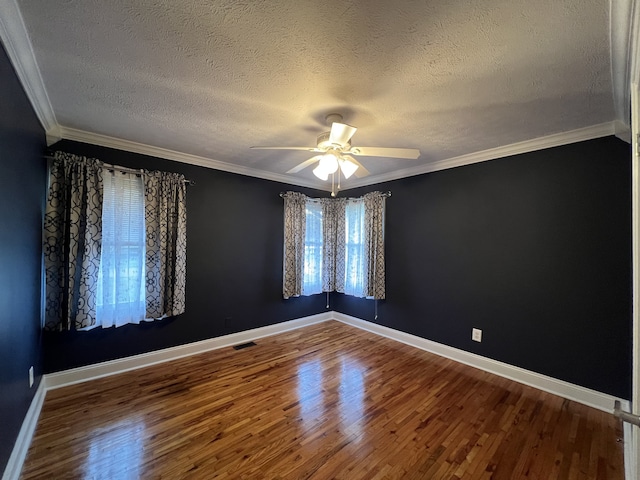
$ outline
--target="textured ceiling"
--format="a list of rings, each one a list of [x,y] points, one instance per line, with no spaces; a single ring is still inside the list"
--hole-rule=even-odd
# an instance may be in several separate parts
[[[418,160],[359,157],[374,176],[401,169],[615,120],[611,72],[608,0],[397,0],[297,1],[21,0],[19,6],[58,125],[274,173],[283,173],[311,155],[303,151],[250,151],[252,145],[314,145],[316,134],[326,130],[324,115],[335,111],[344,115],[344,122],[359,127],[352,141],[355,146],[402,147],[418,148],[422,153]],[[309,168],[296,176],[308,181],[314,178]]]

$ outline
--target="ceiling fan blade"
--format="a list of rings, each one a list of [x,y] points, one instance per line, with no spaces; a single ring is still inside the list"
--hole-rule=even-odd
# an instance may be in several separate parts
[[[342,158],[350,161],[357,165],[358,167],[354,174],[357,178],[361,178],[366,176],[370,174],[370,172],[357,160],[351,156],[349,155],[343,155]]]
[[[323,155],[317,155],[299,164],[285,173],[290,174],[296,173],[300,171],[318,161],[319,161],[322,156]]]
[[[393,158],[412,159],[416,159],[420,156],[420,152],[418,149],[404,148],[393,148],[371,147],[352,147],[348,153],[355,155],[366,156],[386,157]]]
[[[342,146],[346,146],[351,138],[357,130],[357,128],[342,123],[334,122],[331,127],[330,136],[330,143],[334,144],[338,144]]]
[[[262,146],[252,146],[249,148],[254,149],[279,150],[301,150],[314,152],[318,152],[321,151],[316,148],[318,147],[284,147]]]

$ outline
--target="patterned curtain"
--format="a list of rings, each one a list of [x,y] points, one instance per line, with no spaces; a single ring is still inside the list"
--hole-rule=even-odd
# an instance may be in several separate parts
[[[295,192],[287,192],[283,195],[284,201],[284,246],[283,277],[283,296],[285,299],[302,294],[304,263],[306,224],[306,218],[305,207],[307,197],[301,193]]]
[[[322,199],[323,213],[323,292],[340,291],[344,291],[344,221],[345,199],[340,198],[338,199]],[[339,289],[341,285],[342,290]]]
[[[146,318],[160,318],[166,316],[174,316],[185,312],[186,257],[186,186],[184,176],[180,174],[154,171],[144,171],[145,193],[146,259]]]
[[[366,296],[376,299],[385,299],[385,265],[384,242],[384,226],[385,204],[386,196],[380,192],[372,192],[363,196],[365,211],[365,233],[364,238],[365,250],[365,288]]]
[[[96,322],[96,304],[97,282],[100,261],[102,228],[103,182],[103,163],[97,160],[60,152],[56,152],[50,171],[50,183],[44,221],[44,248],[46,279],[45,329],[62,331],[94,326]]]
[[[345,239],[345,212],[347,199],[341,198],[339,199],[334,199],[334,209],[336,230],[335,245],[335,291],[344,293],[345,285],[345,254],[346,250]]]

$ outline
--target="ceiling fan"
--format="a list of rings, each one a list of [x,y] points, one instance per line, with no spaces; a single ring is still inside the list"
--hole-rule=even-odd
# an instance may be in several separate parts
[[[407,159],[417,159],[421,153],[418,149],[404,148],[354,147],[351,143],[351,137],[358,131],[356,127],[341,123],[343,118],[340,114],[333,113],[326,116],[327,124],[331,127],[330,131],[322,133],[317,137],[317,145],[313,147],[283,147],[255,146],[249,148],[256,149],[301,150],[313,152],[318,154],[299,164],[286,172],[290,174],[297,173],[313,164],[319,162],[313,172],[319,179],[326,180],[337,172],[339,177],[349,178],[353,173],[357,177],[363,177],[369,174],[365,167],[351,155],[364,156],[385,157]]]

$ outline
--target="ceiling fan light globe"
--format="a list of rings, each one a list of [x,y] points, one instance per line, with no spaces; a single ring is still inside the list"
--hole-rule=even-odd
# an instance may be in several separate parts
[[[354,163],[348,160],[344,160],[340,159],[339,162],[340,164],[340,168],[345,179],[347,179],[353,175],[358,168],[358,166]]]
[[[324,155],[320,160],[319,165],[327,174],[335,173],[339,167],[337,158],[334,154],[330,153]]]
[[[327,181],[329,173],[324,169],[323,168],[321,164],[319,164],[313,171],[314,175],[318,178],[324,181]]]

